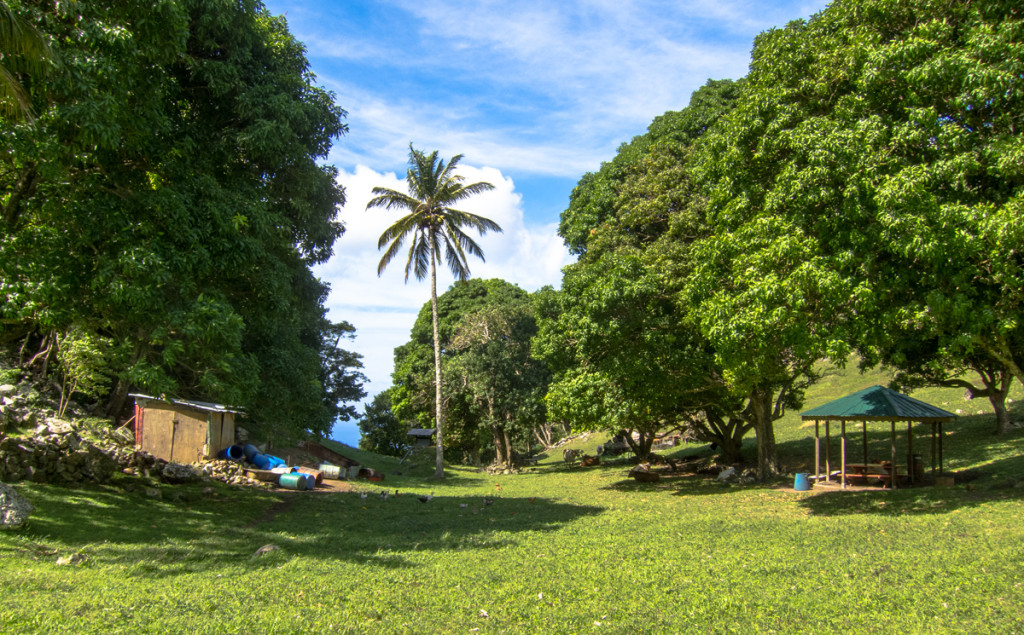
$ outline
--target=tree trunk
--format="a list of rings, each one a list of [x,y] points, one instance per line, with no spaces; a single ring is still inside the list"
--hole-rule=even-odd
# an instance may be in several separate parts
[[[779,469],[772,416],[772,390],[763,388],[753,390],[749,398],[749,414],[756,434],[758,465],[758,480],[763,483],[778,473]]]
[[[707,424],[700,429],[705,438],[701,439],[711,441],[716,447],[722,461],[726,463],[742,463],[741,449],[743,438],[751,426],[740,418],[732,416],[727,420],[715,411],[709,409],[704,412]]]
[[[437,279],[435,255],[431,249],[431,300],[434,354],[435,366],[435,391],[436,413],[436,465],[434,479],[444,479],[443,437],[443,409],[441,395],[442,386],[441,381],[441,366],[439,332],[439,322],[437,304],[437,294],[436,289]]]
[[[1009,433],[1011,429],[1009,413],[1006,406],[1006,400],[1013,377],[1010,372],[1004,371],[995,376],[988,376],[984,373],[978,372],[987,389],[987,395],[996,415],[996,434],[1000,435]]]
[[[511,470],[513,467],[513,454],[511,441],[507,429],[502,431],[504,441],[505,453],[505,464],[507,468]]]
[[[634,440],[632,436],[632,430],[623,430],[619,433],[624,436],[627,444],[634,453],[639,461],[643,461],[648,459],[651,453],[651,449],[653,445],[654,435],[650,435],[638,430],[638,439]]]
[[[503,440],[499,428],[493,422],[491,425],[492,438],[495,452],[494,465],[497,466],[502,464],[504,452],[502,448]]]

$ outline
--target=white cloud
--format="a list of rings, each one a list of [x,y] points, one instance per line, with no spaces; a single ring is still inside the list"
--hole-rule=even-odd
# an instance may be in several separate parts
[[[315,270],[318,276],[332,285],[328,306],[332,320],[346,320],[356,326],[356,340],[346,346],[364,356],[364,372],[371,383],[366,390],[371,396],[388,387],[393,364],[393,348],[407,341],[418,311],[430,299],[429,280],[418,281],[412,275],[407,285],[404,280],[405,257],[396,258],[378,278],[377,271],[380,255],[377,245],[380,234],[400,216],[401,212],[379,209],[365,210],[373,187],[385,187],[405,192],[405,180],[392,173],[380,173],[360,165],[352,172],[342,172],[338,180],[346,187],[347,201],[340,218],[346,223],[346,234],[335,244],[335,256]],[[494,168],[461,165],[458,171],[469,182],[486,181],[495,185],[495,189],[467,200],[462,209],[488,217],[503,227],[503,233],[486,235],[478,241],[485,254],[486,262],[470,261],[470,270],[475,278],[501,277],[531,292],[545,285],[560,286],[562,268],[572,260],[552,225],[530,226],[524,222],[521,197],[515,190],[513,181]],[[454,280],[444,269],[438,273],[438,292],[442,294]]]

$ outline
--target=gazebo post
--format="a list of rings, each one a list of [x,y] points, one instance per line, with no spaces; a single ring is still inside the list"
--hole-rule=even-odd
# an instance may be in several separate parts
[[[907,420],[907,434],[908,444],[907,453],[908,479],[910,484],[915,484],[913,453],[912,420]]]
[[[943,425],[941,420],[938,425],[938,455],[939,473],[940,475],[944,473],[943,456]]]
[[[931,426],[931,473],[933,482],[933,486],[935,484],[936,470],[936,423],[932,421]]]
[[[846,489],[846,421],[844,418],[841,422],[841,488]]]
[[[831,482],[830,452],[830,419],[825,419],[825,434],[826,438],[825,443],[825,462],[826,480]]]
[[[866,425],[867,421],[863,419],[862,424],[862,432],[863,462],[866,466],[869,462],[868,455],[868,446]]]
[[[820,424],[819,420],[815,419],[815,481],[816,483],[820,481],[820,438]]]
[[[892,489],[898,488],[897,487],[896,445],[896,422],[894,418],[891,422],[891,446],[890,469],[890,485]]]

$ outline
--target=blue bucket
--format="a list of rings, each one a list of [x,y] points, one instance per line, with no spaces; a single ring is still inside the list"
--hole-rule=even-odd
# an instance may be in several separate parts
[[[811,485],[809,479],[809,473],[798,473],[795,475],[794,488],[797,491],[807,491],[811,489]]]

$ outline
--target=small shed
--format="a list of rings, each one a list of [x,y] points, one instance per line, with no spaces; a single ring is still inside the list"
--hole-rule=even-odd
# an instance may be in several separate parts
[[[877,385],[801,413],[802,420],[815,422],[815,480],[820,482],[822,457],[820,431],[820,424],[824,421],[825,433],[825,479],[829,481],[834,474],[831,468],[831,422],[839,421],[841,426],[839,483],[845,488],[848,476],[871,477],[887,480],[892,487],[896,487],[899,480],[899,469],[896,446],[896,422],[907,421],[907,435],[906,476],[911,484],[923,471],[923,462],[916,470],[912,428],[913,423],[926,423],[931,425],[931,472],[933,478],[942,472],[943,423],[954,421],[957,415],[881,386]],[[888,422],[890,426],[891,449],[889,463],[870,463],[868,456],[867,427],[868,422]],[[848,463],[846,427],[847,421],[860,421],[862,429],[862,463]]]
[[[415,429],[415,428],[408,431],[407,435],[415,439],[412,447],[428,447],[432,445],[432,440],[435,430],[433,429]]]
[[[235,416],[242,411],[219,404],[197,401],[156,397],[140,394],[130,394],[135,400],[135,447],[168,461],[187,463],[214,458],[219,451],[235,444]]]

